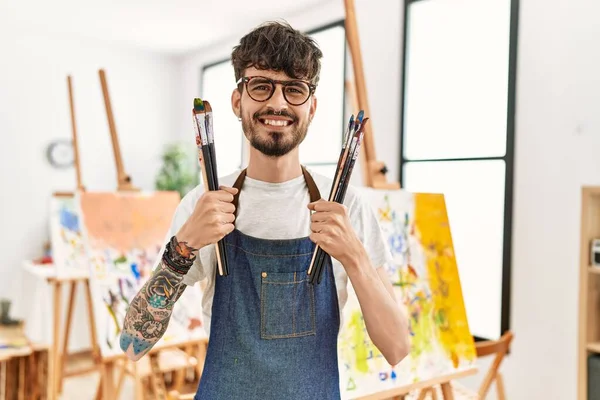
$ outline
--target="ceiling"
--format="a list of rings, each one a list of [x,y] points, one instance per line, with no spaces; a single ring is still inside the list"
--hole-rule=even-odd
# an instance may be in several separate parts
[[[262,21],[281,18],[287,19],[318,5],[342,0],[193,0],[104,0],[100,1],[72,0],[0,0],[0,23],[19,29],[42,32],[54,35],[65,35],[120,43],[153,51],[176,54],[200,48],[250,29]]]

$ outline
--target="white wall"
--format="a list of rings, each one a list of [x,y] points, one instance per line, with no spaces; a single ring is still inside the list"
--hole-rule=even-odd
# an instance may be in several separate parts
[[[508,397],[515,400],[528,399],[562,400],[575,398],[577,372],[576,349],[577,341],[580,186],[584,184],[600,184],[600,157],[596,156],[600,145],[600,74],[600,47],[597,43],[600,27],[596,22],[600,4],[591,0],[573,0],[568,3],[528,0],[521,2],[517,94],[515,199],[514,212],[511,330],[516,334],[512,352],[503,366]],[[398,180],[399,117],[402,7],[401,2],[395,0],[371,2],[356,0],[356,7],[378,158],[386,162],[390,170],[389,179]],[[193,54],[183,59],[181,72],[186,107],[199,88],[198,78],[201,64],[227,57],[234,40]],[[288,20],[297,28],[305,30],[343,17],[343,8],[328,4],[328,6]],[[466,381],[469,386],[477,387],[490,362],[481,360],[481,374]],[[181,118],[184,133],[188,119]]]
[[[600,12],[600,4],[591,0],[574,0],[567,3],[530,0],[522,1],[520,28],[517,97],[515,208],[514,212],[512,326],[515,332],[514,353],[505,367],[511,398],[575,399],[576,393],[577,365],[578,284],[580,217],[580,185],[600,184],[600,159],[596,151],[600,146],[600,79],[598,75],[600,68],[600,28],[596,17]]]
[[[91,41],[80,42],[70,37],[53,37],[44,33],[26,32],[14,26],[4,24],[0,29],[0,133],[2,140],[0,147],[0,191],[0,238],[2,253],[0,260],[0,297],[7,292],[11,284],[11,274],[20,267],[21,260],[41,256],[44,241],[48,240],[47,209],[49,196],[55,191],[75,190],[75,169],[59,170],[50,167],[45,158],[46,146],[55,139],[70,139],[71,129],[66,77],[69,73],[73,76],[83,181],[88,190],[114,190],[116,186],[115,165],[98,73],[99,68],[105,68],[126,171],[131,175],[134,184],[144,189],[152,189],[155,174],[160,164],[160,154],[164,143],[177,135],[174,125],[177,72],[175,61],[166,57]]]

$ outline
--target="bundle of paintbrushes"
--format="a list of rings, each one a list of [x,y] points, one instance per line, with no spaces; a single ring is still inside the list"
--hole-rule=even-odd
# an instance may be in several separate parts
[[[203,176],[204,184],[206,190],[214,191],[219,189],[217,166],[214,141],[212,109],[208,101],[204,101],[199,98],[194,98],[193,120],[196,136],[196,142],[198,149],[198,156]],[[223,239],[216,244],[216,249],[219,275],[224,276],[228,276],[228,266]]]
[[[356,160],[358,157],[360,148],[364,135],[364,127],[369,118],[364,118],[364,111],[362,110],[358,114],[355,120],[353,114],[349,121],[336,169],[330,194],[329,201],[343,203],[347,189]],[[320,246],[316,246],[311,263],[308,270],[309,278],[309,282],[313,284],[321,282],[326,255]]]

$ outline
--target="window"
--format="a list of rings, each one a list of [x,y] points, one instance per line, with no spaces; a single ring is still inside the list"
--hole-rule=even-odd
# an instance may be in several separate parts
[[[471,330],[475,338],[498,338],[508,327],[509,316],[512,194],[515,81],[516,1],[494,0],[483,2],[476,0],[406,0],[404,22],[404,72],[402,94],[402,114],[400,164],[403,187],[412,192],[436,192],[445,194],[465,304]]]
[[[315,172],[328,176],[333,177],[342,143],[345,120],[345,89],[346,47],[344,23],[340,21],[335,23],[307,32],[317,43],[323,53],[320,80],[315,95],[318,101],[316,114],[309,128],[307,136],[300,147],[300,158],[302,163]],[[202,97],[210,101],[213,108],[214,126],[215,133],[218,137],[217,146],[221,143],[229,149],[240,149],[226,154],[218,148],[218,175],[226,175],[245,165],[247,161],[245,156],[247,143],[241,130],[241,125],[231,110],[231,93],[235,86],[234,72],[230,60],[226,59],[203,67],[202,72]]]

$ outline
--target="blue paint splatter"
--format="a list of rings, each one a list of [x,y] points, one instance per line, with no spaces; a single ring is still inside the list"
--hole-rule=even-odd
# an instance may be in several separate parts
[[[70,230],[75,232],[79,232],[79,221],[78,216],[65,208],[61,208],[60,213],[60,224],[64,227]]]
[[[137,281],[138,281],[140,277],[140,273],[136,263],[132,263],[131,266],[131,270],[136,280]]]

